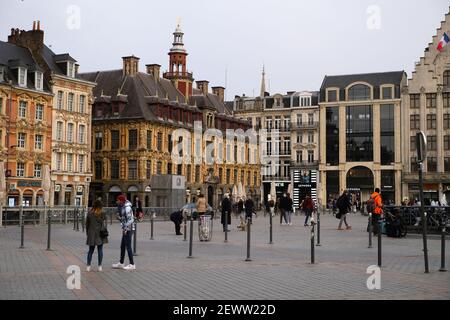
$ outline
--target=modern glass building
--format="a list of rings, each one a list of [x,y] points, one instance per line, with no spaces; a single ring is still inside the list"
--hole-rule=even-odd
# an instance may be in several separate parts
[[[349,190],[354,200],[366,201],[375,187],[381,188],[384,201],[394,201],[399,204],[401,200],[401,175],[402,167],[400,150],[401,142],[400,124],[401,120],[401,90],[406,84],[406,75],[403,71],[393,72],[335,76],[326,76],[321,86],[319,107],[320,111],[320,118],[326,120],[320,122],[320,161],[319,165],[321,190],[319,197],[324,205],[330,198],[336,197],[345,189]]]

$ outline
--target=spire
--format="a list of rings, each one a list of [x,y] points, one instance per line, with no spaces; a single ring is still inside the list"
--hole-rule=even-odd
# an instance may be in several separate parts
[[[178,18],[177,21],[177,26],[174,33],[173,32],[174,37],[173,46],[170,50],[170,52],[178,52],[185,53],[186,51],[184,47],[183,38],[184,33],[183,32],[180,26],[180,18]]]
[[[262,99],[265,95],[266,90],[265,85],[265,67],[263,64],[262,76],[261,83],[261,87],[260,96]]]

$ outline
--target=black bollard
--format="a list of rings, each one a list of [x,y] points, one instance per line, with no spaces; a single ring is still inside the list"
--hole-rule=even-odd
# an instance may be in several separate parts
[[[227,243],[228,241],[228,212],[225,212],[224,219],[224,229],[225,237],[224,242]]]
[[[317,246],[321,246],[320,241],[320,213],[318,209],[317,211]]]
[[[247,257],[245,261],[252,261],[250,257],[250,251],[251,233],[251,218],[247,218]]]
[[[369,213],[369,222],[368,220],[369,226],[368,224],[369,228],[369,243],[368,248],[373,248],[372,241],[373,226],[372,223],[372,213]]]
[[[52,215],[48,214],[48,232],[47,251],[51,251],[51,226],[52,222],[51,220],[51,216]]]
[[[191,214],[190,221],[190,229],[189,246],[189,254],[188,258],[193,258],[192,253],[193,237],[193,221],[192,216]]]
[[[270,236],[269,241],[270,239],[269,244],[273,244],[273,220],[272,213],[269,209],[269,236]]]
[[[382,234],[381,219],[379,219],[378,222],[378,228],[377,232],[378,238],[378,265],[381,269],[382,263]]]
[[[152,212],[150,219],[151,231],[151,233],[150,240],[154,240],[154,217]]]
[[[79,213],[77,209],[76,212],[76,231],[79,231]]]
[[[445,265],[445,244],[446,238],[445,240],[446,228],[446,224],[445,219],[442,218],[441,238],[441,268],[438,270],[441,272],[445,272],[447,271]]]
[[[314,264],[315,262],[315,245],[314,247],[315,239],[315,223],[313,222],[311,222],[311,264]]]
[[[82,211],[82,220],[81,218],[82,231],[84,234],[85,228],[85,219],[84,208]]]
[[[137,226],[137,222],[132,223],[134,224],[133,239],[133,256],[138,256],[137,251],[137,231],[138,227]]]
[[[184,233],[183,231],[184,238],[183,241],[187,241],[187,222],[185,217],[183,220],[183,225],[184,231],[183,229]]]
[[[23,249],[24,247],[24,228],[23,213],[23,209],[21,205],[20,210],[20,220],[21,236],[21,244],[20,249]]]

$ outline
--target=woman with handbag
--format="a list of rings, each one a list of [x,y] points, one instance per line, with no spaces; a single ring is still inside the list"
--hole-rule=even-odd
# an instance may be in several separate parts
[[[86,227],[87,241],[86,243],[89,247],[87,258],[87,266],[86,270],[88,273],[91,269],[91,263],[93,254],[97,245],[98,259],[98,271],[102,271],[103,249],[103,244],[108,243],[108,232],[106,226],[106,216],[102,209],[102,204],[100,200],[96,200],[93,205],[86,218]]]

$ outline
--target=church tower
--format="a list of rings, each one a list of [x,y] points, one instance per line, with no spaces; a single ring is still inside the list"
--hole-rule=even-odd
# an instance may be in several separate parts
[[[181,29],[180,24],[178,23],[174,33],[173,32],[174,38],[173,45],[168,54],[169,56],[169,71],[163,74],[164,78],[171,80],[180,92],[188,99],[192,94],[193,74],[187,71],[187,57],[188,53],[184,47],[183,38],[184,33]]]

